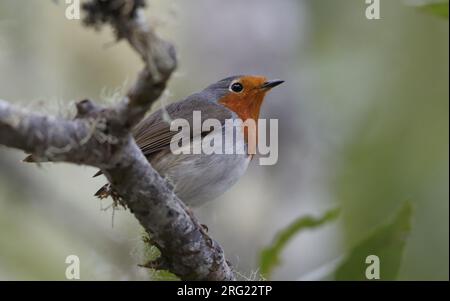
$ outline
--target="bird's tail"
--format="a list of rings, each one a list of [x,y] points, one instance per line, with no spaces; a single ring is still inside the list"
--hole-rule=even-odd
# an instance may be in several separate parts
[[[100,188],[94,195],[100,199],[104,199],[110,197],[111,197],[114,203],[114,206],[119,206],[119,205],[125,208],[127,207],[125,203],[122,200],[118,193],[114,190],[110,184],[106,184]]]
[[[112,188],[110,184],[106,184],[100,188],[95,194],[94,196],[98,197],[100,199],[104,199],[108,197],[112,194]]]
[[[103,174],[101,170],[100,170],[95,174],[92,176],[95,177],[99,176]]]
[[[42,158],[38,158],[35,156],[31,154],[29,155],[22,160],[22,162],[32,163],[45,162],[50,162],[46,159]]]

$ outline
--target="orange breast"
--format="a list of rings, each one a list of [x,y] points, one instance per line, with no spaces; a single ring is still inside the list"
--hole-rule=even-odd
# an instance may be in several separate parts
[[[257,130],[258,120],[262,103],[264,97],[264,93],[258,93],[243,95],[240,97],[231,93],[226,96],[222,98],[219,102],[231,110],[235,112],[240,119],[245,122],[249,119],[255,120],[255,125],[254,130],[249,130],[249,127],[243,126],[244,135],[244,139],[247,144],[248,142],[248,152],[252,154],[256,153],[256,147],[258,134]]]

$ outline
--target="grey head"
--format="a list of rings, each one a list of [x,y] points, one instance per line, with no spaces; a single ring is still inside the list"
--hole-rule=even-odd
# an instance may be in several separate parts
[[[259,99],[264,96],[266,92],[284,82],[285,81],[277,79],[273,80],[267,80],[267,78],[263,76],[247,75],[235,75],[223,79],[209,86],[200,93],[202,97],[206,97],[210,101],[216,102],[228,94],[233,94],[237,97],[234,98],[235,101],[247,101],[253,99]]]
[[[230,93],[230,88],[233,83],[237,82],[241,78],[245,76],[243,75],[233,75],[235,76],[230,76],[226,78],[222,79],[217,82],[212,84],[207,87],[202,91],[200,93],[208,99],[215,102],[222,98],[223,97],[227,94]]]

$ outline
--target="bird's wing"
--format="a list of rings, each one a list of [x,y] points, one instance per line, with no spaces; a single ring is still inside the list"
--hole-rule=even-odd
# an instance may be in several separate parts
[[[155,112],[138,124],[133,130],[133,135],[137,144],[146,156],[163,149],[169,147],[172,137],[179,132],[170,130],[170,121],[175,119],[182,118],[188,121],[191,127],[190,136],[191,140],[193,137],[192,129],[193,121],[193,111],[201,111],[201,122],[210,118],[214,118],[220,121],[223,126],[225,120],[233,117],[232,111],[222,105],[212,102],[200,97],[197,93],[182,101],[168,105],[165,109],[166,113],[161,109]],[[202,137],[210,131],[201,133]],[[170,118],[164,118],[165,115]]]
[[[201,122],[210,118],[214,118],[220,121],[223,126],[226,119],[233,118],[233,112],[227,108],[219,104],[207,100],[196,94],[195,94],[182,101],[171,104],[165,107],[165,113],[162,108],[156,111],[141,121],[132,131],[134,137],[137,144],[143,153],[147,156],[164,149],[170,146],[170,143],[173,136],[179,132],[170,130],[170,121],[175,119],[182,118],[187,120],[191,128],[190,139],[193,138],[192,132],[193,116],[193,111],[201,111]],[[98,171],[94,177],[101,175],[103,171]],[[206,135],[209,131],[200,133]]]

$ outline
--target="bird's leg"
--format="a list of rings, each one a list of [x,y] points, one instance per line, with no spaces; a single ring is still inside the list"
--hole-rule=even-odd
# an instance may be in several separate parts
[[[205,224],[200,224],[203,229],[206,233],[209,231],[208,226]]]

